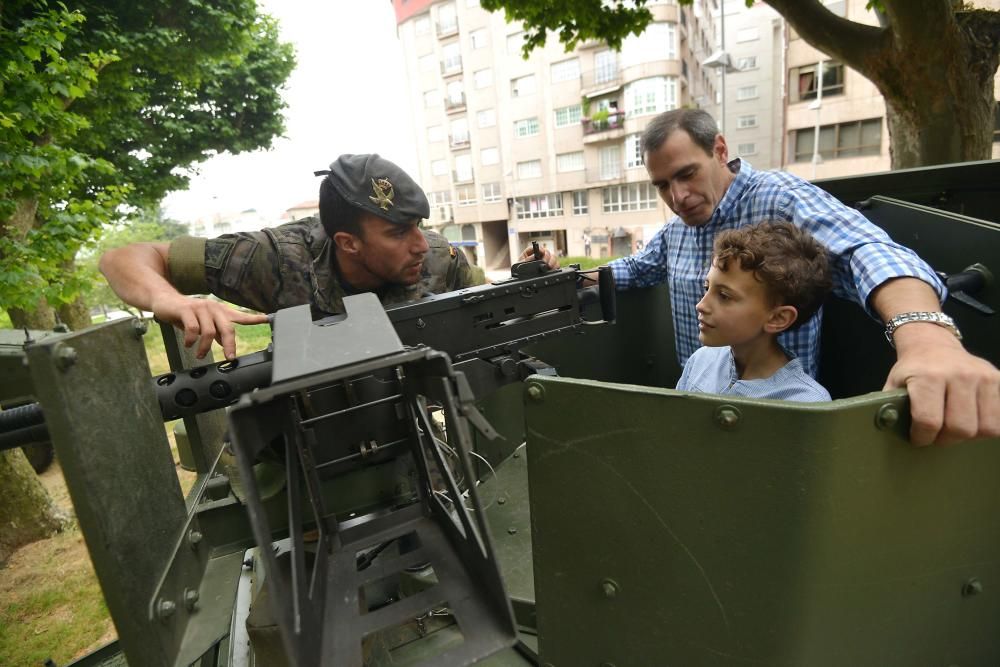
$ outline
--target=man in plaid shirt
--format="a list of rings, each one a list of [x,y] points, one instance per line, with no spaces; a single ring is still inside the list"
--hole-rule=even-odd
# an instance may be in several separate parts
[[[785,220],[806,229],[829,250],[836,294],[860,304],[871,315],[899,327],[891,332],[898,358],[885,384],[886,389],[906,386],[911,400],[911,441],[916,445],[945,444],[968,438],[1000,436],[1000,372],[988,362],[965,351],[950,320],[941,316],[940,305],[947,293],[935,273],[914,252],[892,241],[881,229],[816,186],[785,172],[759,172],[740,159],[729,161],[727,144],[710,115],[702,110],[680,109],[656,116],[643,134],[641,146],[647,172],[667,206],[676,214],[638,254],[610,262],[619,290],[668,282],[674,321],[677,353],[682,366],[699,345],[696,306],[703,294],[703,282],[711,264],[713,238],[721,231],[764,221]],[[821,318],[815,317],[805,326],[780,338],[781,345],[798,357],[811,375],[816,376]],[[546,254],[550,267],[559,264]]]

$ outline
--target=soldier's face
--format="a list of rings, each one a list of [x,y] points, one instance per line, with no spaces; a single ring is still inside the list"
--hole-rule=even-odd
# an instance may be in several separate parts
[[[376,216],[366,216],[361,224],[362,234],[359,245],[359,260],[367,272],[374,278],[384,283],[411,285],[417,283],[421,278],[424,259],[429,249],[427,242],[419,228],[418,219],[406,225],[392,223]]]

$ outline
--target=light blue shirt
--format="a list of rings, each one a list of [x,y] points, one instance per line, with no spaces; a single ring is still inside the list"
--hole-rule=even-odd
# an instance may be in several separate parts
[[[688,360],[676,388],[682,390],[706,393],[736,395],[754,398],[763,398],[807,402],[830,401],[831,397],[825,388],[805,372],[799,359],[793,358],[771,376],[763,379],[743,380],[739,378],[731,348],[724,347],[702,347],[695,351]]]
[[[675,216],[656,233],[643,250],[635,255],[610,262],[617,288],[646,287],[668,281],[675,332],[675,346],[681,366],[699,346],[696,305],[704,294],[703,283],[711,264],[713,241],[719,232],[765,221],[788,221],[808,231],[826,248],[830,256],[834,294],[866,307],[871,291],[889,279],[900,277],[915,277],[931,285],[942,301],[946,295],[945,288],[932,269],[911,250],[892,241],[890,237],[856,210],[846,207],[829,194],[801,178],[779,171],[755,171],[748,162],[737,159],[730,162],[730,168],[736,175],[709,221],[700,227],[690,227]],[[817,372],[822,310],[796,330],[781,334],[778,342],[800,360],[807,374],[815,377]]]

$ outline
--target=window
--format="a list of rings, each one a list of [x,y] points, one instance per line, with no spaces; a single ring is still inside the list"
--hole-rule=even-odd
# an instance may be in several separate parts
[[[869,155],[879,155],[881,151],[882,118],[822,126],[820,128],[818,149],[821,157],[828,159]],[[806,128],[790,132],[790,140],[791,160],[795,162],[803,162],[812,160],[814,146],[815,128]]]
[[[514,134],[515,138],[522,138],[539,134],[540,128],[537,117],[536,117],[515,121],[514,126]]]
[[[470,138],[467,118],[462,117],[452,122],[450,126],[450,132],[451,138],[450,143],[452,147],[469,144]]]
[[[634,183],[602,188],[603,209],[604,213],[655,209],[657,205],[657,194],[655,188],[648,183]]]
[[[441,104],[442,100],[440,93],[434,90],[424,92],[424,104],[425,108],[431,108],[435,106],[439,106]]]
[[[552,64],[550,70],[551,81],[554,83],[563,81],[576,80],[580,79],[580,67],[578,58],[574,58]]]
[[[587,214],[589,210],[588,205],[588,191],[584,190],[579,190],[572,193],[573,199],[573,215],[583,215]]]
[[[446,175],[448,172],[448,164],[446,160],[436,160],[431,162],[431,170],[433,175],[438,176]]]
[[[519,197],[515,199],[517,210],[517,219],[523,219],[542,218],[563,216],[562,194],[560,193],[532,197]]]
[[[736,43],[751,41],[759,39],[759,29],[756,27],[751,27],[738,30],[736,34]]]
[[[429,192],[427,194],[431,206],[438,206],[450,203],[451,201],[451,193],[449,190]]]
[[[599,148],[599,156],[600,180],[609,180],[614,178],[618,178],[621,174],[621,147],[618,145],[612,145]]]
[[[482,165],[493,165],[499,163],[499,153],[498,148],[494,147],[489,148],[482,148],[480,156],[480,161]]]
[[[753,56],[745,56],[738,58],[737,63],[737,68],[741,70],[751,70],[757,68],[757,56],[755,55]]]
[[[560,128],[579,124],[582,117],[582,108],[580,104],[555,109],[555,127]]]
[[[473,172],[471,155],[467,154],[463,154],[455,157],[455,170],[454,179],[456,183],[468,182],[473,180]]]
[[[447,85],[446,92],[446,107],[449,109],[465,105],[464,89],[461,81],[452,81]]]
[[[501,201],[502,195],[501,185],[498,181],[491,183],[486,183],[482,185],[482,198],[484,203],[488,203]]]
[[[437,30],[439,35],[457,30],[457,16],[454,2],[449,3],[440,5],[437,12]]]
[[[470,32],[470,36],[471,46],[473,50],[480,49],[487,46],[488,32],[484,27],[480,29],[477,29]]]
[[[525,36],[523,31],[512,34],[507,37],[507,53],[510,55],[521,55],[521,50],[524,43]]]
[[[742,115],[737,117],[737,128],[741,129],[752,128],[757,126],[757,116],[754,114],[750,114],[748,115]]]
[[[1000,102],[998,102],[995,111],[995,117],[993,137],[993,143],[1000,142]]]
[[[738,101],[750,100],[759,97],[757,85],[751,85],[747,86],[738,87],[736,96]]]
[[[462,62],[459,42],[455,41],[448,44],[442,47],[442,57],[441,70],[443,74],[448,74],[460,71],[462,68]]]
[[[476,89],[480,89],[488,87],[493,84],[493,78],[492,69],[488,68],[474,72],[474,84]]]
[[[415,31],[417,35],[426,34],[430,32],[430,21],[429,16],[423,15],[415,20]]]
[[[536,93],[536,79],[535,75],[528,75],[511,80],[511,93],[513,97],[520,97]]]
[[[443,141],[444,136],[443,127],[440,125],[435,125],[433,126],[429,126],[427,129],[428,142],[436,142]]]
[[[541,160],[530,160],[532,161],[518,162],[517,165],[517,173],[518,179],[525,179],[541,177]]]
[[[477,112],[477,124],[479,128],[484,128],[496,126],[496,117],[494,109],[488,109]]]
[[[817,75],[819,64],[815,64],[791,69],[789,85],[790,101],[794,102],[817,99]],[[823,97],[844,94],[844,66],[836,61],[824,61],[822,65],[822,77],[823,81],[822,90]]]
[[[637,168],[643,165],[641,149],[641,134],[633,134],[626,137],[625,142],[625,164],[626,168]]]
[[[581,171],[585,168],[583,151],[566,153],[556,155],[557,161],[557,172],[563,172]]]
[[[474,185],[465,185],[456,187],[456,202],[458,206],[468,206],[476,204],[476,189]]]
[[[677,58],[677,37],[675,24],[666,22],[655,22],[649,24],[641,34],[628,36],[622,43],[621,54],[621,66],[625,68],[661,60],[671,60]]]
[[[651,77],[632,82],[625,86],[625,109],[627,117],[634,117],[659,113],[677,108],[677,82],[676,77]]]
[[[421,72],[430,72],[434,71],[436,64],[436,58],[434,54],[430,53],[419,58],[419,68]]]
[[[757,151],[756,144],[751,142],[752,143],[742,143],[738,144],[737,151],[737,155],[743,156],[747,156],[756,155]]]
[[[610,50],[606,50],[595,54],[594,85],[598,84],[616,81],[618,77],[617,55],[615,51]]]

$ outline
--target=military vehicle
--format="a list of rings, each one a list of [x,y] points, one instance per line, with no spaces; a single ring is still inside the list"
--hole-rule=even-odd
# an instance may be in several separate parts
[[[346,316],[312,323],[302,307],[276,313],[272,348],[228,362],[195,366],[175,336],[165,336],[172,372],[151,380],[141,341],[145,323],[126,320],[0,347],[0,399],[30,393],[39,404],[1,427],[4,446],[16,445],[18,431],[43,426],[54,443],[119,639],[73,664],[153,666],[220,665],[547,665],[1000,665],[1000,440],[979,440],[947,448],[910,446],[907,393],[879,391],[894,357],[877,323],[855,306],[832,299],[826,304],[820,379],[836,400],[814,405],[678,392],[669,299],[664,288],[613,293],[606,276],[599,289],[581,293],[575,268],[549,272],[529,261],[507,281],[383,311],[372,298],[351,298]],[[1000,227],[995,221],[1000,162],[982,162],[827,181],[819,184],[922,255],[952,286],[945,309],[957,322],[971,351],[1000,365],[999,292],[992,275],[1000,268]],[[198,480],[185,499],[180,492],[162,421],[181,417]]]

